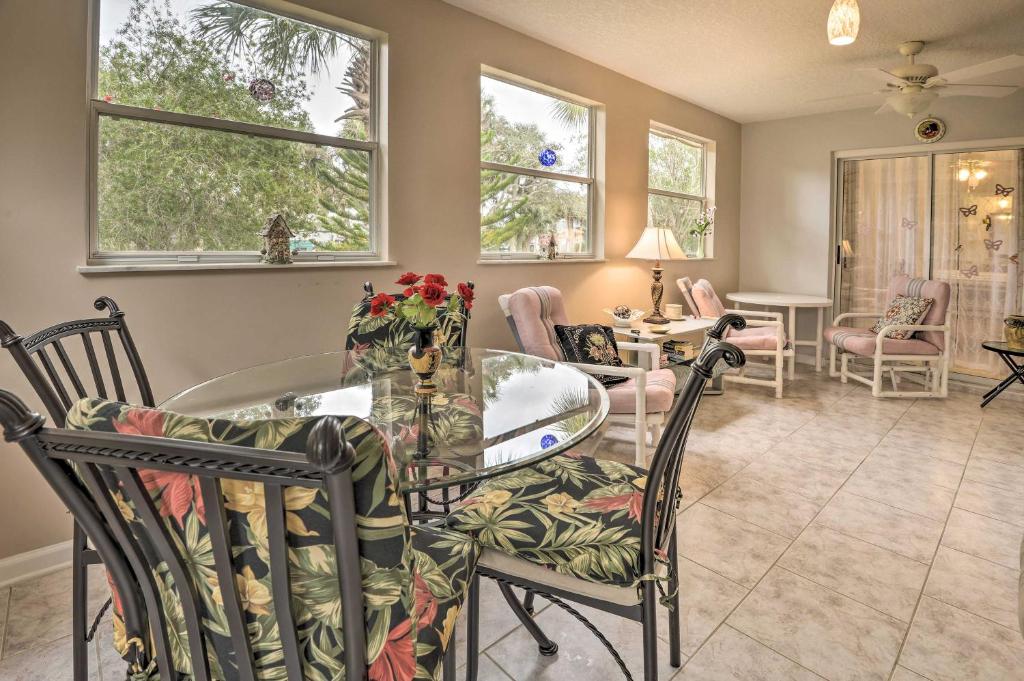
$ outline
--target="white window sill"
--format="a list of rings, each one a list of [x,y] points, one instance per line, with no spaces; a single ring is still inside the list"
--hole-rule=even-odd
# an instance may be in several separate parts
[[[397,264],[393,261],[328,261],[324,262],[295,262],[288,264],[277,265],[254,262],[232,263],[222,262],[194,263],[142,263],[96,264],[77,266],[77,272],[85,276],[114,274],[219,271],[245,271],[249,272],[282,271],[301,269],[363,268],[372,267],[391,267]]]
[[[603,258],[559,258],[552,260],[545,258],[510,258],[506,259],[498,258],[477,259],[477,265],[516,265],[539,264],[559,264],[582,263],[603,263],[607,260]]]

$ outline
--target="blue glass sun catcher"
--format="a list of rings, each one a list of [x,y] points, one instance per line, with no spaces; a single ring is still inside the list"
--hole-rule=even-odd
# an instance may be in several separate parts
[[[551,434],[546,434],[542,437],[540,442],[542,449],[547,449],[554,445],[558,442],[557,437]]]
[[[541,164],[546,167],[553,166],[557,160],[557,155],[552,149],[548,148],[540,153],[538,157]]]

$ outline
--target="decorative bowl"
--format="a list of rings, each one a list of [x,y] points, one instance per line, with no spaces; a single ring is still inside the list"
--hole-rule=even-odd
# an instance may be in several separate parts
[[[661,334],[667,333],[671,328],[669,324],[649,324],[647,328],[650,331],[654,333]]]
[[[1011,348],[1020,350],[1024,349],[1024,315],[1010,315],[1004,321],[1004,335],[1007,345]]]
[[[620,306],[613,308],[604,308],[603,311],[612,317],[613,326],[620,327],[627,327],[631,326],[632,322],[644,316],[645,310],[631,309],[627,306]]]

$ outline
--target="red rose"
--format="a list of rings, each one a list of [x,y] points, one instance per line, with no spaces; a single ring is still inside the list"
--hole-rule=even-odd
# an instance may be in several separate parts
[[[444,302],[447,293],[444,287],[436,283],[425,283],[419,287],[419,294],[426,303],[431,306],[436,306]]]
[[[384,316],[388,311],[390,307],[395,301],[394,297],[385,293],[379,293],[371,299],[370,310],[370,315],[374,317]]]
[[[411,272],[405,272],[395,283],[405,286],[410,286],[418,282],[421,276]]]
[[[472,308],[475,293],[473,289],[465,283],[458,283],[458,291],[463,300],[465,308],[468,310]]]
[[[424,283],[432,284],[436,284],[442,287],[447,287],[448,285],[444,275],[436,274],[427,274],[424,278]]]
[[[418,288],[411,286],[403,290],[403,296],[406,298],[411,298],[417,292]]]

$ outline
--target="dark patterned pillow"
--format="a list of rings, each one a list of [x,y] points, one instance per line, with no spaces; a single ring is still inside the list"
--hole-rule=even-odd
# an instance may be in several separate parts
[[[934,301],[932,298],[912,297],[897,294],[895,300],[890,303],[882,319],[878,320],[871,328],[871,331],[877,334],[888,324],[905,324],[914,325],[919,324],[928,312]],[[902,340],[911,338],[914,334],[913,330],[902,329],[889,332],[886,337]]]
[[[618,354],[618,350],[613,331],[609,326],[593,325],[555,325],[554,327],[558,343],[566,360],[571,362],[620,367],[624,365]],[[629,377],[619,376],[596,375],[593,377],[607,387],[626,382]]]

